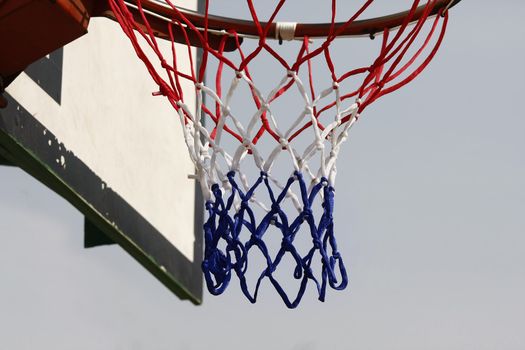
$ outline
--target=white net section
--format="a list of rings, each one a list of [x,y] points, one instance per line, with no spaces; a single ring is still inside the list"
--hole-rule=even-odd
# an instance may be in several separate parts
[[[226,193],[231,191],[231,185],[226,174],[232,171],[239,175],[244,191],[249,191],[253,184],[242,170],[241,163],[245,161],[253,161],[256,167],[263,173],[280,189],[284,189],[285,184],[271,174],[276,158],[285,153],[293,166],[290,172],[290,177],[296,171],[309,176],[310,188],[325,178],[333,187],[337,171],[336,162],[341,146],[348,137],[348,131],[358,119],[359,100],[345,109],[337,83],[321,92],[315,99],[311,99],[304,84],[295,72],[289,71],[267,97],[263,95],[244,72],[236,72],[224,98],[220,98],[214,90],[200,83],[196,83],[197,97],[197,114],[193,115],[190,107],[181,102],[176,103],[181,107],[179,115],[184,125],[184,136],[193,161],[196,165],[198,178],[207,201],[212,199],[211,186],[218,183]],[[291,82],[296,87],[304,101],[305,108],[286,131],[280,130],[276,117],[272,111],[271,101],[275,99],[279,91],[288,86]],[[260,107],[251,117],[247,125],[242,124],[242,118],[233,114],[229,106],[232,98],[241,81],[245,81],[260,103]],[[260,126],[263,113],[267,116],[273,131],[278,135],[278,143],[265,158],[253,141]],[[202,112],[204,100],[204,94],[215,101],[220,107],[221,111],[214,139],[202,122],[203,118]],[[335,100],[335,114],[331,123],[321,128],[314,112],[323,99]],[[221,144],[224,128],[228,119],[232,122],[238,135],[242,138],[242,143],[230,154]],[[288,141],[304,124],[311,124],[315,136],[312,141],[305,149],[299,150],[294,147],[293,143]],[[296,193],[289,189],[287,195],[293,202],[298,211],[303,210],[303,206]],[[270,209],[253,195],[250,200],[266,210]],[[222,158],[223,162],[219,162],[217,158]],[[315,165],[310,161],[316,159]],[[345,118],[349,119],[343,124]]]

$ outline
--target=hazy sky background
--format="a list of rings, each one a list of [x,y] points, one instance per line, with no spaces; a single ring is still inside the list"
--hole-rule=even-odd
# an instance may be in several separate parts
[[[339,163],[336,215],[339,246],[350,269],[350,288],[342,292],[329,292],[326,303],[320,303],[309,293],[297,310],[287,310],[274,293],[266,293],[255,306],[247,303],[235,284],[220,298],[205,293],[204,305],[196,307],[175,297],[117,245],[83,250],[83,216],[67,202],[17,168],[0,167],[0,349],[270,349],[448,349],[525,349],[525,156],[525,117],[522,105],[525,79],[524,2],[516,1],[464,0],[452,13],[448,34],[441,50],[427,72],[403,90],[378,102],[358,123]]]

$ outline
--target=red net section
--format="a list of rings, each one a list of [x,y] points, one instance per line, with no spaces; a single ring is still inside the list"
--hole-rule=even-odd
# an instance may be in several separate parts
[[[280,0],[271,15],[264,23],[259,18],[253,1],[248,0],[246,4],[257,32],[257,46],[249,52],[243,52],[241,35],[232,29],[223,28],[222,32],[210,28],[208,9],[211,1],[206,1],[204,16],[204,26],[198,27],[179,9],[170,0],[166,0],[166,6],[170,8],[171,18],[165,18],[165,30],[172,42],[172,52],[162,52],[152,21],[152,13],[144,9],[140,0],[133,6],[123,0],[108,0],[116,18],[159,88],[158,95],[164,95],[181,115],[182,121],[189,133],[187,141],[197,164],[202,161],[201,153],[211,148],[210,152],[229,153],[217,146],[221,133],[228,133],[240,142],[248,154],[253,154],[258,167],[267,171],[274,152],[262,157],[257,151],[256,146],[263,135],[268,134],[285,149],[299,134],[308,129],[314,129],[315,136],[312,144],[319,148],[322,143],[329,142],[334,160],[340,143],[334,139],[337,130],[345,130],[341,126],[358,118],[365,108],[381,97],[403,87],[419,75],[434,57],[443,39],[447,22],[447,13],[434,17],[430,26],[424,26],[438,1],[414,1],[403,23],[393,31],[385,27],[381,34],[379,54],[371,64],[364,67],[343,69],[341,73],[337,73],[331,50],[332,44],[357,20],[362,16],[374,1],[368,0],[341,25],[336,25],[336,0],[331,1],[331,24],[326,40],[312,49],[309,37],[296,38],[283,24],[282,37],[288,36],[302,43],[293,61],[286,60],[270,43],[276,39],[267,37],[271,27],[286,1]],[[284,77],[270,94],[263,96],[250,73],[250,64],[263,52],[274,58],[282,68]],[[285,97],[287,92],[296,87],[304,97],[306,110],[297,119],[289,130],[279,130],[277,121],[271,111],[272,104]],[[257,112],[245,119],[231,115],[229,101],[239,81],[247,82]],[[331,77],[332,85],[319,92],[313,77],[312,60],[323,59]],[[212,58],[218,61],[214,89],[207,87],[205,81],[208,65]],[[188,93],[184,86],[188,83],[192,84],[198,105],[196,111],[187,105]],[[225,69],[234,71],[238,80],[225,88],[222,76]],[[212,174],[216,170],[211,163],[203,168],[211,167],[207,180],[212,180],[205,187],[225,179],[224,174]],[[235,62],[225,52],[225,46],[234,39],[239,60]],[[358,86],[350,91],[340,91],[339,87],[348,80],[359,81]],[[188,57],[191,69],[184,71],[180,69],[179,55]],[[196,42],[203,49],[199,61],[189,44]],[[215,109],[201,102],[203,94],[215,101]],[[333,179],[328,168],[320,172],[313,171],[314,179],[320,175]],[[303,153],[291,151],[294,161],[304,161]],[[204,117],[215,126],[205,130],[200,122]],[[423,3],[425,7],[422,15],[414,22],[416,10]],[[176,41],[188,45],[187,53],[174,46]],[[341,108],[348,99],[357,104],[356,108]],[[233,155],[228,163],[235,167],[241,160]],[[299,78],[300,70],[307,71],[307,82]],[[210,45],[212,36],[218,45]],[[304,170],[298,163],[295,170]],[[204,139],[200,145],[195,138]],[[437,31],[437,40],[432,39]],[[329,161],[327,156],[323,168]],[[414,49],[415,42],[420,46]],[[415,40],[422,36],[423,40]]]

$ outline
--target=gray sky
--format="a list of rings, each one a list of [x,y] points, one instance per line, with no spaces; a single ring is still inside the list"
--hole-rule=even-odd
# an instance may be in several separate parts
[[[336,215],[338,241],[350,270],[350,288],[342,292],[329,292],[326,303],[319,303],[312,294],[307,294],[298,310],[288,310],[269,289],[255,306],[248,303],[234,284],[220,298],[205,294],[204,305],[197,307],[176,298],[118,246],[83,250],[83,217],[65,201],[18,169],[0,167],[0,282],[0,349],[229,349],[415,349],[525,349],[525,191],[525,136],[525,117],[522,106],[525,53],[523,18],[525,4],[517,0],[498,2],[464,0],[452,13],[449,30],[442,49],[427,71],[407,88],[376,103],[357,124],[339,162]]]

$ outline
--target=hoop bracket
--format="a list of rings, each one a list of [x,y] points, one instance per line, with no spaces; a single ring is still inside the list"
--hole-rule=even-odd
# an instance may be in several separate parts
[[[291,41],[295,39],[295,33],[297,25],[297,23],[295,22],[277,22],[276,25],[276,31],[275,29],[276,39],[279,40],[280,45],[284,39],[285,42],[286,41]]]

